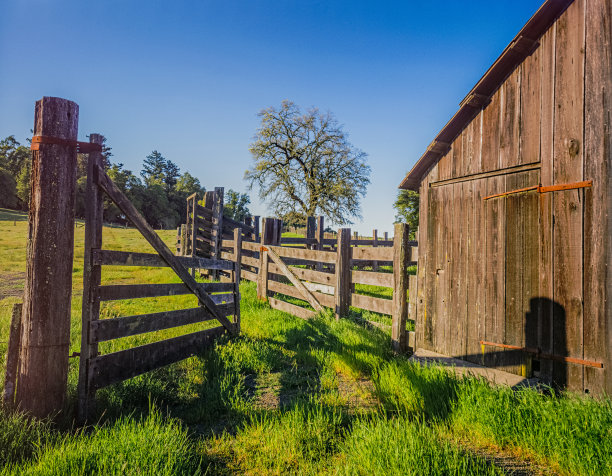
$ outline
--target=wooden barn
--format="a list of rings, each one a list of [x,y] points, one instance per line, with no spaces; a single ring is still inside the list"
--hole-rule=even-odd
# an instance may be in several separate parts
[[[612,194],[611,110],[612,99],[611,0],[549,0],[544,3],[465,98],[458,111],[436,137],[399,187],[420,192],[420,210],[415,347],[556,383],[560,387],[588,393],[612,393],[612,272]]]

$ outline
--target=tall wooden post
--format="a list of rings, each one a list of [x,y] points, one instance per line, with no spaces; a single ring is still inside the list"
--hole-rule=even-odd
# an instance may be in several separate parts
[[[375,229],[373,231],[373,238],[372,245],[373,247],[377,247],[378,243],[378,231],[379,230]],[[378,261],[373,261],[372,266],[372,270],[375,272],[377,272],[379,268],[378,265]]]
[[[89,367],[89,359],[95,358],[98,354],[98,345],[90,340],[90,329],[91,323],[99,319],[100,310],[99,287],[101,283],[101,266],[92,261],[93,250],[100,250],[102,246],[103,216],[103,196],[97,184],[95,172],[97,168],[103,166],[101,152],[90,152],[88,157],[85,219],[85,245],[83,275],[82,315],[82,325],[79,376],[78,393],[78,420],[83,422],[89,419],[94,410],[95,398],[95,392],[88,391]],[[90,134],[90,143],[103,144],[104,136],[97,134]]]
[[[306,240],[312,240],[316,239],[316,234],[317,218],[313,216],[307,217],[306,236]],[[306,249],[316,249],[316,244],[312,243],[307,243]]]
[[[74,239],[74,207],[76,180],[77,149],[74,145],[57,143],[63,140],[76,142],[78,127],[78,104],[65,99],[50,97],[44,97],[36,103],[35,114],[34,135],[49,138],[48,142],[43,141],[32,154],[31,191],[26,273],[23,306],[20,366],[16,396],[16,402],[21,409],[38,417],[44,417],[62,408],[66,392],[70,335],[71,300]],[[56,143],[50,143],[55,138]]]
[[[268,281],[268,253],[260,250],[260,257],[257,286],[257,295],[258,299],[265,300],[267,301]],[[273,218],[264,218],[262,221],[261,246],[270,244],[272,231]]]
[[[384,240],[387,241],[388,241],[388,232],[385,231],[384,234]]]
[[[255,242],[259,242],[260,240],[260,216],[254,216],[254,230],[255,228],[254,236],[254,240]]]
[[[213,219],[214,241],[213,259],[221,259],[221,250],[223,230],[223,220],[224,198],[224,187],[215,187],[215,199],[213,209]],[[219,270],[213,270],[213,279],[219,279]]]
[[[402,352],[406,350],[407,346],[406,319],[408,311],[407,294],[409,282],[407,271],[410,258],[409,237],[409,228],[407,224],[399,223],[394,226],[394,235],[393,274],[394,278],[393,295],[392,334],[392,346],[395,351]]]
[[[324,250],[324,216],[318,216],[317,219],[317,234],[316,232],[317,245],[316,249],[320,251]],[[319,262],[316,267],[318,271],[323,271],[323,264]]]
[[[351,245],[350,247],[351,231],[349,228],[343,228],[338,230],[337,245],[337,254],[335,272],[336,277],[335,296],[335,311],[336,319],[347,316],[349,311],[351,292]]]
[[[240,295],[239,288],[241,277],[241,267],[242,245],[242,232],[241,228],[234,228],[234,249],[233,251],[235,264],[234,281],[236,288],[234,295],[234,299],[236,311],[234,321],[236,331],[236,335],[240,333],[241,322],[240,315]]]

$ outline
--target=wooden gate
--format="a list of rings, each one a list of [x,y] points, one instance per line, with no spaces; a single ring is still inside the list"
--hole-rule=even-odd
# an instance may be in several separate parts
[[[240,328],[239,286],[240,276],[240,263],[214,259],[175,256],[126,197],[107,175],[101,165],[101,153],[90,153],[88,169],[82,321],[82,334],[78,391],[79,401],[78,411],[80,420],[84,421],[92,414],[96,390],[186,358],[211,345],[215,338],[226,332],[237,334]],[[102,191],[115,203],[154,249],[157,254],[102,250],[102,216],[103,206]],[[100,302],[104,301],[187,294],[193,293],[198,299],[200,307],[100,320]],[[180,277],[182,284],[101,285],[101,269],[102,265],[169,267]],[[221,326],[157,342],[99,356],[98,343],[105,341],[217,319]],[[228,283],[197,283],[189,272],[189,268],[231,271],[234,279]],[[94,142],[100,138],[92,133],[90,141]],[[242,241],[239,232],[234,239]],[[227,318],[233,315],[233,323]]]

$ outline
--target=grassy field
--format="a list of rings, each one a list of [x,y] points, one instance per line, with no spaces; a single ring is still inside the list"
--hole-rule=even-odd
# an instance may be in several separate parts
[[[469,378],[460,379],[440,367],[422,367],[390,352],[390,336],[381,330],[364,327],[357,318],[337,321],[325,314],[307,322],[273,309],[257,300],[253,282],[241,285],[243,332],[239,338],[223,339],[200,355],[99,391],[98,425],[78,429],[67,416],[52,422],[29,421],[21,416],[0,412],[0,474],[339,474],[386,475],[505,474],[516,464],[527,466],[526,473],[603,475],[612,474],[612,401],[575,395],[493,387],[483,381]],[[0,210],[0,370],[3,375],[10,311],[22,291],[27,223],[22,215]],[[104,318],[196,305],[194,298],[184,296],[105,303],[101,312]],[[116,267],[103,272],[103,283],[157,283],[178,281],[168,269]],[[71,341],[71,352],[79,351],[83,233],[80,223],[76,229]],[[150,247],[131,229],[104,228],[104,249],[147,251]],[[106,343],[100,351],[107,352],[203,328],[202,324]],[[71,358],[67,415],[74,406],[78,361]],[[159,233],[171,245],[174,239],[173,231]]]

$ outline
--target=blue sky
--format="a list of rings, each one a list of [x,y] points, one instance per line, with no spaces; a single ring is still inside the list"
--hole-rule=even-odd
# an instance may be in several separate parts
[[[143,158],[155,149],[198,178],[206,188],[221,186],[247,192],[242,174],[253,163],[247,148],[258,126],[257,111],[289,99],[306,108],[312,106],[333,112],[349,134],[352,144],[368,153],[372,181],[362,205],[363,219],[352,226],[364,234],[374,228],[392,232],[393,205],[399,182],[457,108],[458,104],[540,5],[538,0],[379,2],[351,1],[232,1],[28,0],[2,0],[0,10],[0,138],[12,134],[24,143],[32,127],[34,102],[42,96],[58,96],[76,101],[80,107],[79,138],[96,131],[106,136],[117,161],[138,174]],[[263,216],[271,214],[252,191],[252,212]]]

